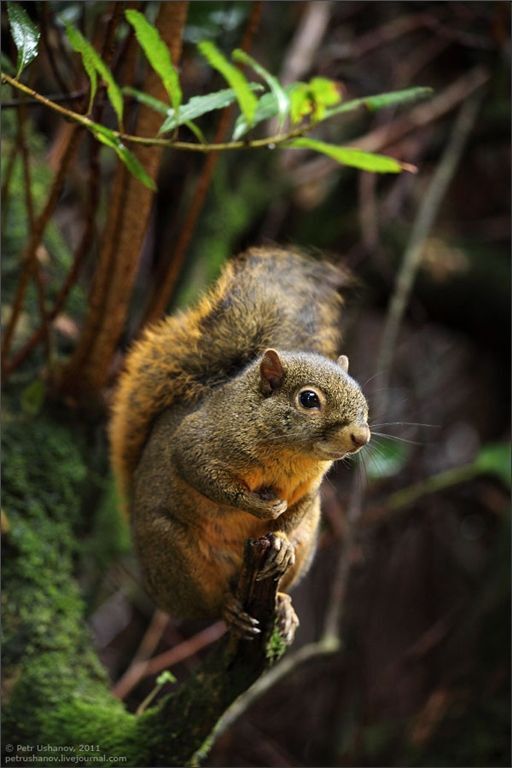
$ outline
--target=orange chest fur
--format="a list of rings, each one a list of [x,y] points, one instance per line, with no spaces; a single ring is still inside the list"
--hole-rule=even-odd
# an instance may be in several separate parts
[[[239,474],[239,478],[246,484],[250,491],[257,491],[262,488],[272,489],[276,496],[287,501],[289,507],[298,501],[309,492],[317,488],[326,469],[326,462],[320,462],[305,458],[285,454],[280,456],[278,461],[274,460],[264,459],[256,466]]]

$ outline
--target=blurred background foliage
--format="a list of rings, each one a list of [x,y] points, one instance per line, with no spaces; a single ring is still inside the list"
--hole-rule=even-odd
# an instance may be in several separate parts
[[[377,435],[359,467],[336,466],[324,488],[324,523],[316,561],[293,597],[301,620],[296,647],[318,637],[345,520],[352,474],[360,471],[366,493],[343,606],[343,652],[301,666],[262,697],[217,742],[206,764],[222,766],[510,765],[510,625],[509,426],[510,190],[509,4],[505,2],[265,2],[251,54],[285,83],[320,75],[339,81],[346,99],[418,85],[432,86],[440,102],[450,89],[461,92],[469,73],[477,67],[487,74],[478,118],[438,216],[423,248],[421,265],[395,351],[394,368],[384,391],[376,363],[386,312],[414,220],[454,123],[455,108],[422,111],[422,120],[386,150],[419,168],[419,174],[379,177],[343,168],[327,159],[301,152],[264,150],[220,155],[169,309],[187,306],[215,278],[226,258],[250,245],[277,242],[326,252],[352,270],[358,280],[347,301],[344,350],[369,399]],[[12,374],[3,408],[10,431],[29,429],[42,414],[73,421],[87,437],[90,459],[84,508],[96,511],[84,521],[77,572],[85,595],[97,650],[115,685],[131,665],[143,638],[152,638],[151,655],[162,662],[123,691],[128,707],[134,711],[155,686],[155,678],[170,657],[178,681],[188,676],[203,654],[198,637],[208,629],[196,622],[177,623],[157,613],[141,589],[127,531],[117,516],[118,501],[108,472],[104,416],[95,421],[64,411],[67,403],[52,396],[45,372],[69,354],[77,338],[98,250],[101,225],[109,216],[109,184],[116,161],[106,149],[100,155],[102,185],[92,243],[78,282],[52,325],[49,350],[41,346]],[[142,252],[129,320],[110,380],[113,385],[126,347],[139,330],[145,297],[165,271],[194,196],[204,157],[170,151],[164,155],[150,225]],[[180,71],[184,90],[193,95],[224,87],[196,53],[195,43],[209,38],[227,53],[239,45],[251,3],[191,2]],[[17,128],[14,108],[3,110],[2,216],[3,324],[10,311],[20,271],[19,259],[29,227],[21,156],[13,154]],[[84,164],[90,139],[84,138],[37,255],[48,300],[54,299],[70,268],[84,218]],[[91,41],[106,25],[111,3],[48,2],[25,5],[34,20],[46,19],[49,44],[68,88],[83,87],[80,70],[62,42],[62,24],[72,20]],[[25,123],[34,209],[41,211],[67,125],[44,109],[31,107]],[[319,137],[340,144],[399,120],[407,111],[387,110],[325,124]],[[60,90],[46,48],[30,75],[29,83],[43,94]],[[37,290],[30,284],[14,341],[16,349],[31,335],[37,313]],[[118,26],[112,63],[113,72],[121,68],[126,25]],[[159,3],[138,3],[149,19],[155,19]],[[216,113],[204,122],[206,134],[215,133]],[[12,100],[11,90],[2,85],[2,100]],[[143,77],[139,61],[134,83]]]

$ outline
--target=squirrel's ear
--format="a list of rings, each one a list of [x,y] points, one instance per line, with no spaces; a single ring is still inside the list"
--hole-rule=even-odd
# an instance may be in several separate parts
[[[337,360],[337,364],[346,372],[348,372],[349,366],[349,360],[347,356],[345,355],[340,355]]]
[[[284,378],[284,370],[282,362],[276,350],[272,349],[267,349],[264,353],[260,366],[261,380],[261,390],[264,395],[270,395],[274,391],[280,387]]]

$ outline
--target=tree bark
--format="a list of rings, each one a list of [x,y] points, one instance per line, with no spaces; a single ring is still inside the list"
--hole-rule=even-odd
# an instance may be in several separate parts
[[[98,266],[93,280],[89,298],[89,307],[78,345],[68,365],[61,375],[61,388],[81,399],[96,399],[107,382],[114,351],[124,328],[138,266],[140,254],[147,228],[154,194],[128,173],[124,165],[118,164],[112,188],[110,210],[102,241]],[[188,9],[188,0],[180,0],[172,3],[162,3],[156,24],[162,38],[170,49],[173,61],[176,65],[181,54],[182,36]],[[157,134],[162,118],[157,112],[141,106],[135,131],[139,136],[153,136]],[[156,180],[163,150],[157,147],[137,147],[135,154],[151,177]],[[154,71],[150,69],[143,88],[147,94],[164,101],[166,96],[162,82]]]

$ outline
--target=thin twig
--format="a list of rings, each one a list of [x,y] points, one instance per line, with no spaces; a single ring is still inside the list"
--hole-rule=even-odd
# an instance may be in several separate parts
[[[294,652],[288,654],[275,666],[271,668],[255,681],[252,686],[240,695],[219,719],[210,738],[214,741],[231,726],[251,705],[278,682],[308,660],[339,652],[341,646],[340,629],[341,616],[344,604],[347,584],[353,560],[352,554],[355,529],[360,519],[362,504],[362,495],[359,479],[355,477],[352,486],[351,498],[347,515],[343,541],[340,547],[336,568],[332,583],[322,634],[319,640],[305,645]]]
[[[364,515],[362,522],[364,526],[377,527],[388,524],[401,516],[404,511],[423,497],[469,481],[481,474],[481,469],[473,463],[451,468],[426,478],[390,494],[383,504]]]
[[[7,219],[7,215],[9,198],[9,190],[17,156],[20,149],[19,140],[19,133],[18,131],[15,141],[13,141],[6,164],[4,178],[1,191],[1,227],[2,231],[5,231],[5,224]]]
[[[327,646],[340,644],[340,629],[342,613],[344,606],[348,580],[353,562],[353,551],[357,526],[361,517],[363,498],[363,487],[360,481],[360,477],[355,473],[353,478],[349,504],[347,509],[343,540],[340,549],[337,563],[333,578],[324,624],[323,634],[321,642]]]
[[[20,104],[20,109],[18,113],[18,134],[22,163],[24,182],[26,208],[29,227],[29,231],[32,232],[35,225],[35,218],[34,205],[32,191],[32,182],[29,155],[25,133],[26,119],[26,112],[23,104]],[[46,359],[49,359],[50,349],[50,338],[48,322],[46,314],[46,309],[45,294],[39,262],[37,256],[37,252],[33,252],[31,259],[31,272],[35,282],[36,287],[38,307],[41,320],[42,334],[45,344]]]
[[[58,93],[54,94],[49,94],[45,97],[55,103],[66,103],[81,100],[87,91],[84,89],[80,89],[67,94]],[[2,110],[14,108],[19,109],[21,103],[16,99],[12,99],[14,100],[0,101],[0,107]],[[27,98],[24,102],[24,106],[29,107],[36,106],[40,106],[41,102],[39,100],[32,98]]]
[[[73,156],[79,136],[79,130],[77,126],[69,137],[67,146],[52,185],[45,205],[41,213],[35,222],[29,241],[21,261],[25,266],[20,277],[11,313],[5,332],[2,347],[2,368],[4,372],[13,336],[23,305],[25,294],[32,271],[33,259],[40,243],[49,220],[53,212],[63,186],[68,166]]]
[[[426,26],[428,21],[432,18],[429,14],[421,13],[412,13],[408,15],[397,17],[388,22],[361,35],[352,43],[333,46],[333,58],[338,61],[348,59],[352,62],[372,52],[376,49],[416,30]]]
[[[128,668],[112,688],[113,695],[123,700],[142,677],[147,665],[147,661],[156,648],[169,621],[169,615],[161,610],[155,610],[150,623]]]
[[[111,214],[106,223],[98,262],[89,296],[89,304],[80,339],[73,355],[61,373],[60,385],[63,390],[72,391],[76,397],[82,397],[90,402],[100,394],[111,373],[113,355],[124,326],[139,262],[140,251],[146,232],[154,194],[131,176],[124,165],[118,164],[113,182],[110,205]],[[177,63],[181,50],[182,32],[188,7],[187,1],[160,4],[158,20],[160,33],[169,45],[173,61]],[[141,146],[135,154],[150,176],[156,179],[161,157],[161,152],[148,150]],[[150,109],[141,109],[138,115],[138,129],[143,134],[156,134],[162,117]],[[151,69],[147,75],[144,89],[151,95],[162,99],[165,90],[157,74]],[[136,210],[137,216],[127,214]]]
[[[44,2],[40,4],[41,13],[40,26],[42,45],[46,52],[52,73],[60,89],[69,99],[69,89],[68,85],[62,76],[59,70],[50,41],[49,30],[50,32],[50,17],[48,4]]]
[[[73,287],[76,283],[86,257],[90,251],[94,236],[95,214],[99,199],[99,170],[98,155],[99,145],[91,137],[90,146],[88,193],[84,221],[84,227],[81,239],[75,252],[72,266],[65,279],[63,284],[58,293],[52,308],[47,312],[47,320],[50,324],[61,312]],[[4,369],[6,374],[10,374],[21,365],[43,338],[45,330],[42,323],[32,334],[22,347],[13,355],[12,359],[6,362]]]
[[[115,130],[110,131],[113,136],[123,141],[142,146],[165,147],[186,151],[203,153],[242,150],[247,150],[279,145],[306,134],[316,126],[312,123],[308,123],[285,133],[280,133],[260,139],[201,144],[152,137],[138,136]],[[94,133],[95,122],[83,115],[61,106],[53,102],[17,80],[2,72],[1,76],[2,80],[22,92],[30,96],[49,108],[59,113],[68,119],[85,127]]]
[[[467,101],[461,108],[454,125],[450,139],[444,151],[419,209],[396,281],[396,285],[385,324],[377,360],[376,368],[382,375],[382,398],[386,400],[389,389],[389,377],[398,335],[400,327],[420,263],[424,244],[431,230],[443,199],[448,189],[476,120],[482,97],[478,95]],[[382,413],[386,410],[386,402],[381,402]]]
[[[311,68],[314,58],[318,51],[327,28],[331,16],[332,4],[327,0],[323,2],[310,1],[307,4],[288,50],[280,75],[280,82],[286,85],[301,79]]]
[[[194,192],[193,200],[184,221],[170,262],[163,278],[158,280],[154,295],[144,319],[143,325],[155,321],[164,313],[173,293],[175,285],[183,266],[188,248],[205,202],[219,155],[213,152],[207,156]],[[240,46],[242,50],[249,52],[251,48],[253,39],[261,18],[262,8],[262,0],[258,0],[252,4],[247,24]],[[223,142],[229,128],[234,110],[233,105],[223,110],[218,123],[214,138],[214,144]]]
[[[270,547],[270,537],[266,536],[258,539],[248,539],[244,555],[244,562],[238,583],[237,596],[244,608],[252,616],[258,619],[263,632],[258,638],[249,643],[232,633],[227,639],[226,652],[229,664],[247,657],[248,663],[253,664],[259,657],[261,663],[265,664],[265,645],[274,627],[278,581],[271,576],[260,581],[255,578],[265,563]],[[189,658],[204,648],[212,644],[226,633],[226,624],[222,621],[218,621],[189,639],[151,659],[140,658],[150,649],[146,639],[143,640],[144,648],[140,647],[135,660],[123,677],[117,682],[112,691],[117,698],[125,698],[142,678],[156,674]]]

